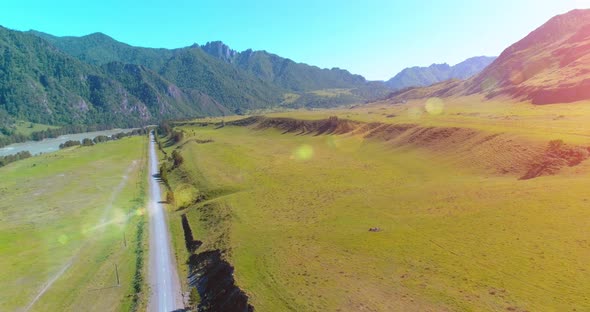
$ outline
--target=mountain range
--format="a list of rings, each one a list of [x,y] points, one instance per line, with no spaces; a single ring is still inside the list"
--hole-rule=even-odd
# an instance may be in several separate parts
[[[457,96],[479,94],[488,98],[503,96],[539,104],[573,102],[590,98],[590,10],[575,10],[553,18],[521,40],[509,47],[497,58],[475,57],[453,66],[438,63],[424,68],[416,67],[405,69],[387,82],[371,81],[338,68],[324,69],[296,62],[265,51],[235,51],[220,41],[174,49],[141,48],[128,45],[101,33],[78,37],[58,37],[36,31],[22,32],[0,27],[0,130],[19,120],[52,125],[83,124],[87,125],[134,126],[156,122],[163,119],[232,114],[268,109],[308,107],[328,107],[352,103],[367,102],[386,97],[399,101],[415,98]]]
[[[402,101],[415,98],[461,96],[479,94],[487,98],[508,97],[518,101],[528,101],[534,104],[544,104],[567,103],[590,99],[590,10],[575,10],[554,17],[522,39],[504,50],[499,57],[481,72],[466,80],[450,80],[427,87],[405,89],[394,93],[389,97],[395,101]]]
[[[176,49],[159,49],[135,47],[117,41],[101,32],[81,37],[58,37],[36,31],[22,32],[0,27],[0,127],[21,120],[45,124],[105,124],[113,126],[135,126],[169,118],[183,118],[199,116],[232,114],[276,107],[323,107],[365,101],[385,96],[389,91],[383,83],[369,82],[363,77],[341,69],[322,69],[293,61],[264,51],[235,52],[221,42],[212,42],[202,46],[197,45]]]
[[[446,64],[433,64],[427,67],[413,67],[405,69],[389,80],[384,83],[393,90],[399,90],[410,87],[416,87],[429,86],[450,79],[467,79],[480,72],[496,59],[495,57],[480,56],[470,58],[453,66]]]

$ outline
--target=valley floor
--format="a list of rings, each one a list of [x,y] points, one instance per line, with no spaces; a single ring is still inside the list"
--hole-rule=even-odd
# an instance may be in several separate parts
[[[183,263],[187,257],[180,215],[187,215],[195,238],[203,242],[197,251],[220,250],[235,268],[236,283],[246,292],[257,311],[558,311],[586,310],[590,308],[590,273],[585,266],[590,260],[590,245],[586,234],[590,224],[589,202],[590,168],[588,162],[529,180],[518,180],[536,158],[541,156],[549,140],[561,139],[569,143],[590,145],[584,131],[576,131],[576,122],[586,118],[581,108],[564,107],[564,117],[553,114],[554,107],[512,107],[512,123],[505,121],[503,113],[493,108],[474,115],[455,115],[474,113],[475,106],[447,106],[447,110],[433,116],[417,102],[404,107],[382,104],[341,111],[295,112],[273,116],[321,119],[331,115],[365,121],[378,115],[378,121],[398,125],[413,122],[418,128],[397,136],[367,136],[368,130],[338,134],[323,134],[254,124],[250,126],[185,124],[175,128],[185,134],[182,143],[167,148],[169,153],[176,149],[185,161],[171,172],[170,183],[174,192],[175,204],[170,220],[181,273],[186,276],[188,268]],[[437,131],[449,125],[478,131],[458,137],[463,131]],[[403,114],[413,106],[421,109],[419,118]],[[547,131],[555,126],[566,134]],[[545,120],[543,126],[529,121]]]
[[[15,162],[0,169],[0,268],[0,311],[109,311],[130,310],[141,306],[142,301],[133,294],[142,287],[141,271],[137,272],[138,264],[143,261],[143,239],[147,236],[143,214],[147,141],[146,137],[131,137],[90,147],[76,147]]]

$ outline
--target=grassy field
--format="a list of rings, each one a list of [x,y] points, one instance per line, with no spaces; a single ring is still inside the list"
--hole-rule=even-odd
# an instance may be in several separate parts
[[[169,178],[181,211],[171,213],[171,224],[179,260],[187,256],[183,243],[180,215],[186,212],[196,238],[203,241],[202,250],[222,248],[234,266],[237,284],[248,293],[257,311],[580,311],[590,310],[590,273],[586,267],[590,260],[588,193],[590,166],[587,162],[562,170],[559,174],[522,181],[516,172],[499,174],[486,165],[511,163],[510,154],[516,159],[537,154],[495,146],[496,141],[482,142],[479,147],[459,148],[463,140],[450,137],[440,144],[369,139],[357,134],[335,135],[304,135],[271,129],[259,130],[244,127],[182,126],[185,136],[180,152],[186,161]],[[398,124],[413,123],[425,127],[459,126],[488,133],[500,133],[506,138],[503,142],[515,142],[525,150],[531,146],[545,146],[548,140],[558,139],[588,146],[588,109],[582,104],[536,107],[507,102],[483,103],[479,109],[473,99],[459,99],[438,108],[439,103],[412,102],[402,106],[385,103],[349,109],[310,112],[306,111],[271,114],[275,116],[316,119],[337,115],[342,118]],[[207,200],[190,204],[198,195],[204,195]],[[199,144],[195,139],[214,139],[213,143]]]
[[[358,105],[333,110],[313,111],[303,110],[265,114],[271,117],[284,117],[308,119],[322,119],[334,115],[345,118],[367,122],[379,122],[397,124],[409,123],[437,127],[463,127],[495,132],[504,132],[524,135],[543,139],[552,138],[560,138],[566,141],[575,142],[590,142],[590,103],[586,101],[566,104],[544,105],[531,105],[527,103],[520,103],[509,100],[496,100],[484,101],[478,96],[456,98],[415,100],[404,104],[392,103],[388,101],[377,102],[369,105]]]
[[[136,271],[136,252],[139,224],[143,222],[142,208],[144,201],[146,137],[133,137],[89,147],[69,149],[16,162],[0,169],[0,242],[0,268],[0,311],[112,311],[129,310],[133,305],[133,281]],[[34,298],[48,285],[47,291],[33,304]],[[118,267],[120,286],[116,282],[115,263]]]
[[[327,98],[336,97],[342,95],[352,95],[352,93],[350,89],[324,89],[320,90],[310,91],[310,93],[314,94],[321,97],[329,97]]]
[[[33,132],[51,129],[59,128],[60,127],[41,124],[34,123],[23,121],[17,121],[14,125],[14,132],[20,134],[28,136],[29,135]],[[4,136],[4,134],[0,133],[0,137]]]
[[[30,135],[32,132],[43,131],[43,130],[59,128],[60,127],[47,125],[28,122],[22,121],[18,121],[15,125],[15,132],[18,133],[25,135]]]

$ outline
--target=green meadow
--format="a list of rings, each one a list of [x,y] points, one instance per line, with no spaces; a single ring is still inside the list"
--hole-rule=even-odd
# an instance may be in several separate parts
[[[134,282],[142,284],[141,280],[134,281],[137,260],[136,249],[143,244],[144,237],[140,237],[137,232],[144,220],[143,212],[147,141],[146,137],[132,137],[88,147],[77,147],[18,161],[0,169],[0,260],[0,288],[4,290],[0,296],[0,311],[82,311],[128,310],[142,305],[141,296],[134,300]],[[119,276],[119,286],[116,281],[116,264]],[[45,292],[35,300],[45,287]]]
[[[483,142],[476,148],[456,149],[463,141],[451,137],[441,144],[414,141],[410,144],[367,138],[357,133],[320,135],[236,126],[179,126],[176,130],[185,132],[183,141],[167,150],[177,149],[184,158],[183,164],[171,172],[169,180],[175,195],[175,205],[170,208],[170,220],[181,274],[186,274],[186,257],[180,217],[186,213],[196,239],[203,241],[199,251],[221,249],[234,266],[237,285],[246,291],[257,311],[580,311],[590,309],[590,275],[586,264],[590,262],[590,245],[586,234],[590,222],[588,189],[590,166],[585,162],[575,167],[565,168],[555,175],[519,181],[519,172],[497,172],[489,164],[509,166],[522,155],[533,155],[551,139],[588,143],[569,120],[580,120],[583,108],[572,105],[563,118],[554,119],[553,106],[542,109],[514,107],[505,112],[490,106],[489,110],[473,114],[471,105],[450,104],[437,115],[429,114],[423,103],[410,103],[409,108],[382,103],[359,108],[323,111],[299,111],[271,114],[273,116],[318,119],[333,115],[357,120],[404,124],[411,121],[426,127],[443,127],[462,118],[465,126],[486,133],[501,133],[507,140]],[[562,127],[566,135],[546,130],[569,123],[573,127]],[[516,142],[519,149],[506,149],[497,142]],[[418,118],[406,112],[414,106],[421,110]],[[503,118],[507,114],[520,121],[511,123]],[[523,120],[530,120],[530,132],[523,128]]]
[[[45,130],[50,129],[55,129],[60,127],[54,126],[41,124],[22,121],[19,121],[15,123],[15,132],[21,134],[26,135],[30,135],[31,133]]]

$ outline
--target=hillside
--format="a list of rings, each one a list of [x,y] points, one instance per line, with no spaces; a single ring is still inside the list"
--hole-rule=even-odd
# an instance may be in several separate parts
[[[251,51],[237,52],[221,42],[212,42],[201,46],[197,44],[187,47],[172,50],[134,47],[118,41],[102,33],[96,33],[80,37],[58,37],[32,30],[31,33],[45,39],[62,51],[87,63],[95,65],[102,65],[112,62],[128,64],[142,65],[163,76],[183,89],[206,94],[219,103],[226,107],[228,112],[242,112],[253,109],[258,109],[286,105],[290,107],[320,107],[363,102],[383,97],[390,91],[381,83],[367,82],[363,76],[350,74],[347,70],[335,69],[324,69],[300,63],[263,51]],[[311,92],[325,89],[347,89],[353,96],[337,97],[321,97]],[[294,93],[298,96],[296,103],[286,100],[284,95]]]
[[[121,84],[107,77],[100,69],[84,63],[62,53],[43,40],[31,35],[0,28],[0,48],[3,52],[0,56],[0,72],[0,111],[15,118],[39,123],[56,124],[80,122],[84,123],[111,122],[115,125],[143,123],[151,119],[150,111],[146,105],[126,91]]]
[[[119,62],[125,64],[141,65],[162,76],[181,87],[184,92],[204,94],[219,103],[233,112],[239,108],[243,110],[267,107],[280,102],[282,97],[282,90],[211,56],[203,52],[198,45],[173,50],[165,49],[134,47],[118,41],[102,33],[96,33],[80,37],[57,37],[32,30],[32,33],[45,39],[62,51],[87,63],[95,65],[102,65],[112,62]],[[219,113],[204,111],[209,115],[218,115]]]
[[[191,116],[197,112],[206,115],[219,115],[228,112],[226,108],[206,94],[196,90],[182,89],[166,80],[161,76],[142,65],[126,64],[115,62],[111,62],[100,67],[111,76],[116,78],[131,94],[141,99],[147,105],[151,107],[157,107],[156,116],[164,117],[168,116],[175,117]],[[199,103],[199,108],[195,107],[195,103]]]
[[[37,31],[21,32],[0,27],[0,70],[3,74],[0,78],[0,129],[9,134],[17,120],[50,125],[83,124],[97,124],[113,126],[132,126],[156,122],[163,119],[222,115],[278,107],[328,107],[351,103],[360,103],[383,97],[389,91],[382,83],[366,81],[363,77],[338,69],[323,69],[299,63],[264,52],[235,52],[222,44],[217,46],[219,52],[214,52],[215,43],[202,46],[196,45],[172,50],[136,47],[117,41],[101,32],[79,37],[58,37]],[[229,53],[225,59],[220,53]]]
[[[90,64],[101,65],[111,62],[116,62],[143,65],[155,71],[160,71],[170,59],[181,56],[188,50],[203,50],[208,55],[234,66],[268,83],[272,83],[282,88],[292,91],[306,91],[322,89],[359,87],[366,84],[365,78],[359,75],[354,75],[345,70],[337,69],[324,69],[293,61],[265,51],[257,51],[247,50],[239,53],[220,41],[210,42],[202,46],[196,45],[175,50],[134,47],[118,41],[102,33],[96,33],[80,37],[58,37],[36,31],[29,32],[46,40],[59,49],[70,55]],[[199,55],[203,62],[212,62],[207,56]]]
[[[173,56],[175,50],[134,47],[118,41],[102,33],[95,33],[79,37],[69,36],[59,37],[37,31],[31,30],[30,33],[44,39],[60,50],[85,62],[95,65],[103,65],[112,62],[116,62],[143,65],[153,70],[156,70],[163,66],[166,60]]]
[[[226,108],[206,94],[198,90],[182,89],[146,67],[139,65],[124,65],[120,63],[109,63],[100,67],[80,60],[64,53],[43,39],[31,34],[0,28],[0,71],[0,112],[1,120],[0,128],[9,129],[16,119],[51,125],[80,124],[91,125],[97,124],[121,127],[134,126],[150,123],[166,118],[177,118],[200,115],[218,115],[227,112]]]
[[[446,82],[442,85],[436,85],[418,90],[414,89],[404,90],[393,94],[391,98],[395,101],[434,96],[458,96],[480,94],[488,98],[492,98],[500,96],[510,97],[520,101],[529,101],[536,104],[566,103],[580,101],[590,98],[590,10],[574,10],[567,13],[554,17],[521,40],[504,50],[500,56],[482,72],[463,82]]]
[[[318,67],[296,62],[265,51],[258,51],[248,50],[241,52],[233,50],[222,42],[217,41],[208,43],[200,47],[205,51],[211,55],[234,65],[244,70],[253,74],[264,81],[274,83],[283,88],[293,91],[308,91],[321,89],[342,88],[352,88],[364,86],[367,82],[363,76],[351,74],[348,71],[337,68],[327,69],[322,69]]]
[[[261,80],[228,64],[208,55],[197,46],[178,50],[173,57],[168,60],[159,71],[162,76],[175,83],[182,88],[196,90],[207,94],[233,112],[244,110],[270,107],[281,102],[284,91],[278,87]]]
[[[466,94],[483,93],[490,97],[498,95],[507,95],[521,99],[531,100],[534,104],[543,104],[565,102],[572,102],[590,98],[590,10],[575,10],[565,14],[556,16],[521,40],[505,50],[496,61],[480,74],[466,83],[462,92]]]
[[[394,90],[399,90],[410,87],[415,87],[428,86],[450,79],[467,79],[480,72],[496,59],[494,57],[480,56],[470,58],[453,66],[446,64],[433,64],[427,67],[416,67],[406,68],[385,83],[389,87]]]

